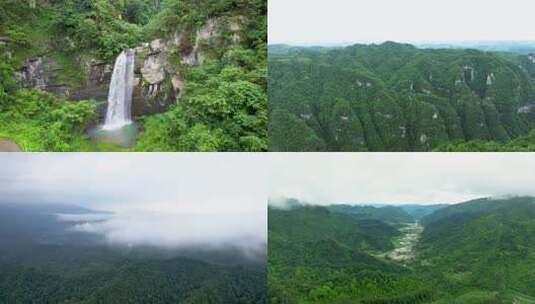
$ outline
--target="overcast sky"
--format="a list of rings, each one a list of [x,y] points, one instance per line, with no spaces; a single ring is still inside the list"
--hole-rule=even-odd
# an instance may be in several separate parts
[[[535,28],[533,24],[533,14],[535,10],[535,1],[529,0],[413,0],[289,0],[268,0],[269,43],[310,44],[324,44],[354,42],[380,42],[388,40],[407,42],[434,41],[499,40],[535,40]]]
[[[266,225],[267,172],[267,163],[260,160],[261,154],[207,153],[170,153],[166,154],[154,153],[54,153],[20,154],[0,153],[0,202],[41,204],[48,203],[72,204],[94,209],[116,212],[109,221],[78,226],[78,230],[102,233],[111,241],[132,244],[174,245],[235,242],[241,243],[266,241]],[[73,216],[59,215],[58,220],[69,220]]]
[[[99,210],[107,210],[115,213],[111,218],[101,222],[93,222],[103,216],[88,215],[88,223],[76,226],[76,230],[102,234],[111,242],[136,245],[145,244],[165,246],[238,244],[246,247],[265,244],[267,225],[267,198],[293,197],[313,204],[348,203],[456,203],[479,197],[514,195],[535,195],[535,154],[511,153],[298,153],[171,153],[167,154],[153,153],[59,153],[15,154],[3,153],[0,157],[0,202],[45,204],[50,203],[73,204]],[[57,220],[66,221],[80,220],[79,215],[60,214]]]
[[[457,203],[476,198],[492,196],[525,195],[535,196],[535,154],[523,153],[291,153],[291,154],[272,154],[271,183],[271,197],[275,201],[282,197],[291,197],[315,204],[348,203],[389,203],[393,204],[406,203]]]

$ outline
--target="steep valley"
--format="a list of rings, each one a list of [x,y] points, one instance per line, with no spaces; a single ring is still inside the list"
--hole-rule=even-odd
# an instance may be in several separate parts
[[[371,221],[361,215],[355,216],[359,209],[375,219],[377,214],[386,215],[379,207],[356,207],[342,209],[351,213],[340,214],[341,207],[320,207],[294,206],[286,210],[278,210],[271,207],[269,211],[269,227],[268,298],[270,303],[457,303],[532,303],[535,296],[535,267],[535,242],[533,238],[535,225],[535,202],[529,196],[505,199],[481,199],[437,208],[430,206],[433,211],[422,218],[409,223],[392,221],[392,216],[379,219],[385,226],[378,230],[362,223]],[[356,225],[349,236],[346,225]],[[312,218],[306,213],[315,212],[314,222],[306,220]],[[327,247],[318,246],[323,243],[331,244]]]

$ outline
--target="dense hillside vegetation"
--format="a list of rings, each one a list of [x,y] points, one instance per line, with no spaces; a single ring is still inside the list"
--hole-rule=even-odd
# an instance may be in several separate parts
[[[372,220],[328,210],[333,208],[304,206],[281,209],[270,207],[269,213],[268,302],[273,303],[451,303],[535,303],[535,233],[535,200],[529,196],[505,199],[482,199],[449,206],[438,205],[431,208],[433,212],[422,212],[423,206],[410,205],[412,210],[419,209],[418,216],[427,213],[421,220],[424,230],[410,258],[397,259],[385,254],[400,246],[403,230],[390,225],[380,219],[375,219],[373,228],[361,224]]]
[[[120,52],[127,48],[136,49],[135,85],[132,108],[134,118],[140,130],[136,146],[129,149],[144,151],[225,151],[261,151],[267,149],[266,0],[97,0],[93,1],[77,0],[6,0],[0,2],[0,141],[5,138],[13,141],[24,151],[70,151],[122,149],[108,143],[89,141],[87,130],[102,121],[106,108],[106,98],[114,60]]]
[[[333,212],[324,207],[300,207],[287,210],[270,208],[268,216],[269,221],[268,280],[268,303],[361,303],[356,300],[363,300],[363,303],[391,303],[389,302],[380,302],[379,299],[405,299],[405,303],[417,303],[410,300],[428,297],[429,293],[419,279],[401,266],[372,256],[376,253],[393,249],[393,238],[400,234],[395,228],[379,220],[355,217],[350,215]]]
[[[47,205],[29,207],[0,204],[0,303],[193,303],[201,304],[214,303],[265,303],[265,287],[266,281],[265,260],[248,259],[243,253],[225,249],[204,251],[196,249],[188,253],[160,248],[129,248],[105,244],[98,237],[71,230],[73,223],[57,222],[55,212],[81,214],[93,212],[79,207]]]
[[[486,294],[490,299],[494,293],[497,303],[511,303],[510,296],[518,297],[517,303],[531,303],[520,301],[525,298],[535,302],[535,202],[533,198],[520,197],[509,199],[483,199],[452,206],[438,211],[424,218],[423,221],[425,228],[420,244],[421,260],[438,270],[443,280],[448,283],[444,289],[454,294]]]
[[[305,48],[274,45],[269,48],[270,149],[274,151],[417,151],[442,150],[454,151],[463,150],[534,150],[533,133],[528,133],[533,129],[535,121],[535,91],[534,82],[535,54],[526,54],[485,52],[472,49],[419,49],[411,45],[387,42],[379,45],[356,45],[343,48]]]

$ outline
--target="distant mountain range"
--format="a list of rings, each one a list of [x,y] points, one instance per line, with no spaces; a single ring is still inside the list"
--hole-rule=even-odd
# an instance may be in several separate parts
[[[383,203],[337,203],[326,206],[326,208],[335,213],[349,214],[358,217],[379,219],[391,223],[410,223],[419,220],[425,216],[430,214],[437,210],[450,206],[447,204],[438,204],[434,203],[426,204],[419,204],[409,203],[392,205]],[[294,199],[289,198],[284,201],[284,203],[277,205],[283,209],[296,209],[310,204]]]
[[[473,41],[411,41],[397,42],[400,43],[408,43],[420,48],[427,48],[438,49],[442,48],[461,49],[476,49],[484,51],[504,52],[508,52],[524,54],[535,53],[535,41],[503,41],[498,40],[494,41],[486,40],[475,40]],[[269,43],[270,52],[291,48],[342,48],[357,44],[380,44],[386,42],[362,41],[357,41],[353,42],[323,43],[320,42],[312,43],[300,43],[296,44],[288,43]]]
[[[535,53],[535,41],[456,41],[449,42],[445,41],[443,42],[415,42],[414,45],[420,48],[443,48],[466,49],[476,49],[484,51],[501,52],[509,52],[523,54]]]

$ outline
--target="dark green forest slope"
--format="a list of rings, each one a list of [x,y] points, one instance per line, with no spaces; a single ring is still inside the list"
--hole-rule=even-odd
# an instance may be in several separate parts
[[[58,222],[54,214],[58,212],[74,214],[95,213],[93,211],[71,206],[56,205],[28,206],[0,204],[0,303],[33,303],[37,304],[54,303],[148,303],[235,304],[265,303],[266,277],[265,257],[257,259],[248,258],[243,252],[227,248],[213,250],[193,249],[189,251],[139,246],[129,247],[110,244],[97,235],[72,231],[73,222]]]
[[[419,252],[421,260],[440,271],[441,276],[444,281],[449,283],[448,289],[453,293],[458,293],[462,290],[478,289],[497,293],[500,299],[509,294],[521,294],[535,301],[535,202],[533,198],[522,197],[507,199],[483,199],[472,201],[442,209],[426,217],[422,221],[425,227],[420,244]]]
[[[269,207],[268,216],[269,241],[268,256],[268,303],[384,303],[375,300],[396,298],[410,300],[428,298],[429,292],[419,278],[401,266],[375,257],[373,254],[393,249],[393,238],[401,235],[396,229],[382,221],[332,212],[326,208],[309,206],[285,210]]]
[[[0,5],[0,140],[9,139],[26,151],[51,151],[128,150],[106,142],[89,141],[88,131],[104,120],[110,79],[115,59],[124,49],[131,48],[136,51],[132,111],[132,115],[139,129],[136,145],[128,149],[140,151],[259,151],[267,150],[267,46],[266,0],[1,0]]]
[[[361,225],[365,218],[331,212],[325,207],[295,206],[289,209],[269,208],[268,303],[431,303],[435,304],[458,303],[535,303],[535,200],[528,197],[499,199],[482,199],[440,208],[432,207],[435,211],[422,218],[423,232],[414,246],[409,259],[400,260],[385,254],[400,246],[403,230],[390,225],[380,219],[375,219],[373,228]]]
[[[419,49],[411,45],[387,42],[379,45],[355,45],[343,48],[305,48],[274,45],[269,47],[270,149],[274,151],[415,151],[446,150],[451,151],[534,150],[533,129],[535,121],[535,89],[534,85],[535,55],[485,52],[471,49]]]

